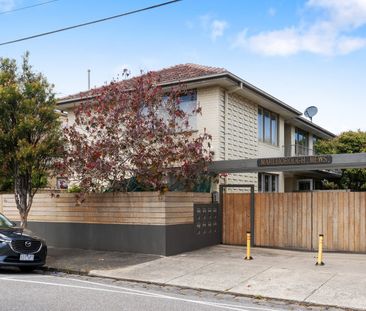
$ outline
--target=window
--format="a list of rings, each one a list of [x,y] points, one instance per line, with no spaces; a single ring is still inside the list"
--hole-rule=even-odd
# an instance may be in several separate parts
[[[268,111],[264,111],[264,140],[266,143],[270,143],[271,141],[271,123],[270,112]]]
[[[278,192],[278,175],[274,174],[260,173],[258,175],[258,192]]]
[[[277,116],[273,114],[271,116],[271,143],[274,145],[278,145],[277,138],[278,138],[277,121]]]
[[[314,190],[313,187],[313,180],[311,179],[301,179],[297,181],[297,190],[300,191],[309,191]]]
[[[197,108],[197,94],[196,90],[192,90],[187,92],[188,93],[179,97],[179,104],[180,108],[188,117],[188,121],[189,125],[188,130],[197,130],[197,120],[196,113],[194,112]],[[163,108],[159,109],[159,114],[163,115],[163,119],[167,121],[168,117],[166,110],[165,109],[165,112]],[[177,124],[182,127],[185,128],[184,124],[184,120],[178,120],[181,121]],[[168,97],[169,96],[164,96],[163,101],[167,101]]]
[[[313,134],[313,139],[312,137],[313,143],[313,154],[318,154],[317,148],[316,144],[321,140],[320,138],[314,135]]]
[[[262,140],[263,136],[263,113],[262,109],[258,109],[258,139],[261,140]]]
[[[277,146],[278,144],[278,115],[260,107],[258,109],[258,139],[263,142]]]
[[[308,133],[300,129],[296,128],[295,131],[295,154],[298,155],[308,155],[309,151],[308,144]]]
[[[189,124],[189,128],[192,130],[197,130],[197,122],[196,113],[194,113],[197,107],[197,95],[196,91],[191,91],[186,95],[180,96],[180,108],[189,116],[188,120]]]

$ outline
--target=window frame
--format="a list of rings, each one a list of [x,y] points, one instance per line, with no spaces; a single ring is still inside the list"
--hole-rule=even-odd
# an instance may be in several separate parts
[[[279,192],[279,174],[262,173],[258,173],[258,192],[263,193],[275,193]],[[266,185],[265,187],[266,181],[266,176],[268,179],[268,185],[270,190],[268,191],[266,191]],[[273,191],[273,181],[275,181],[275,188]]]
[[[312,137],[312,154],[314,155],[318,154],[317,149],[316,151],[316,146],[318,142],[322,140],[322,138],[320,138],[320,137],[313,134]]]
[[[184,91],[180,96],[179,94],[179,106],[183,111],[188,114],[188,120],[189,126],[188,128],[183,130],[183,132],[197,132],[198,130],[198,122],[197,113],[192,113],[194,109],[197,109],[199,103],[198,102],[198,94],[197,89],[192,89]],[[183,108],[187,108],[184,106],[188,104],[189,103],[194,103],[192,104],[196,107],[191,111],[187,111],[187,109],[182,109]],[[162,117],[166,119],[164,116],[164,112],[162,108],[159,112],[162,116]],[[163,101],[166,100],[169,96],[168,92],[167,94],[163,96]],[[190,96],[192,98],[189,100],[184,100]],[[180,131],[176,133],[180,133],[182,131]]]
[[[308,179],[298,179],[296,182],[296,188],[298,192],[306,192],[313,191],[314,189],[314,180],[310,178],[306,178]],[[300,190],[300,183],[309,183],[310,187],[310,189],[308,190]]]
[[[309,132],[307,132],[297,127],[295,127],[295,154],[298,155],[309,155],[309,146],[310,140],[309,142],[310,137]],[[300,144],[298,138],[300,134],[301,135],[305,138],[305,144],[304,146],[301,142]],[[300,151],[301,149],[301,153]]]
[[[260,106],[258,106],[257,120],[258,124],[258,129],[257,133],[258,141],[262,142],[266,144],[278,147],[279,145],[279,115],[275,113]],[[276,132],[274,136],[273,130],[275,124]],[[269,121],[269,125],[267,129],[267,124],[266,119],[270,120]]]

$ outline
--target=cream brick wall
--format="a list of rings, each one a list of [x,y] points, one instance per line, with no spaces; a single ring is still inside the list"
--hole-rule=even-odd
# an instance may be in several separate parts
[[[235,94],[228,94],[228,106],[226,109],[226,118],[225,127],[221,129],[220,133],[226,133],[221,138],[225,146],[226,154],[226,159],[230,160],[237,159],[241,159],[256,158],[258,154],[257,123],[257,105]],[[228,183],[240,183],[253,184],[257,187],[257,173],[243,173],[239,174],[230,174],[228,177]]]
[[[215,154],[213,160],[225,160],[242,159],[264,157],[279,157],[284,156],[284,141],[285,137],[284,120],[281,116],[279,119],[279,142],[278,146],[273,146],[264,143],[258,142],[257,131],[257,113],[258,105],[242,97],[235,94],[230,94],[228,91],[218,87],[197,89],[197,95],[198,101],[202,109],[202,115],[198,117],[198,130],[202,132],[205,128],[213,137],[212,144],[212,148]],[[254,184],[257,190],[258,178],[258,173],[239,173],[237,174],[229,174],[227,178],[220,181],[230,184]],[[284,192],[284,174],[276,172],[279,176],[279,191]],[[225,107],[225,96],[228,104]]]
[[[219,126],[219,115],[220,89],[217,87],[210,87],[208,88],[202,88],[197,90],[197,100],[202,110],[202,114],[197,116],[197,124],[198,130],[201,134],[205,129],[208,134],[212,135],[212,141],[211,143],[214,154],[214,160],[223,159],[220,156],[221,149],[220,151]]]
[[[283,146],[285,145],[285,130],[284,119],[281,117],[279,117],[279,141],[278,146],[274,146],[266,143],[260,142],[258,142],[258,156],[259,158],[276,157],[281,157],[285,155],[285,153],[284,155],[285,150]],[[278,191],[280,192],[284,192],[285,186],[285,182],[284,175],[281,171],[281,173],[277,172],[269,172],[267,173],[271,173],[279,175],[279,187]]]
[[[202,88],[197,90],[197,96],[199,104],[202,108],[202,115],[197,117],[198,130],[202,132],[205,128],[208,133],[212,135],[212,148],[214,152],[214,160],[224,160],[254,158],[258,156],[257,123],[257,105],[237,95],[227,93],[227,91],[218,87],[211,87],[209,88]],[[225,182],[230,184],[237,183],[241,184],[245,183],[257,185],[257,174],[249,173],[231,174],[226,178]],[[227,106],[225,106],[225,96],[227,99]]]
[[[228,91],[218,88],[202,89],[198,90],[198,98],[202,107],[202,114],[201,121],[203,125],[199,126],[200,131],[204,126],[213,137],[213,148],[215,153],[214,160],[223,160],[252,158],[257,156],[257,106],[236,95],[225,93]],[[257,174],[230,174],[225,181],[227,183],[248,183],[257,185]],[[225,106],[225,97],[227,97],[227,106]]]

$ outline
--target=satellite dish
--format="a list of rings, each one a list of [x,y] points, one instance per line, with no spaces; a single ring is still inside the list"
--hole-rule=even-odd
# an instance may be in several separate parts
[[[309,118],[312,123],[312,118],[316,115],[318,111],[317,107],[313,106],[308,107],[305,111],[304,114],[304,115]]]

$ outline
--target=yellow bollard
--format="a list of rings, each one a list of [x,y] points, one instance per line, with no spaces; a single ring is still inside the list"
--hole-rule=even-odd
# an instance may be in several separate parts
[[[246,257],[243,259],[247,260],[251,260],[254,258],[251,255],[251,233],[249,232],[247,232],[247,242],[246,253]]]
[[[323,234],[319,234],[319,239],[318,254],[318,258],[316,264],[317,265],[322,266],[324,265],[323,258],[323,242],[324,236]]]

